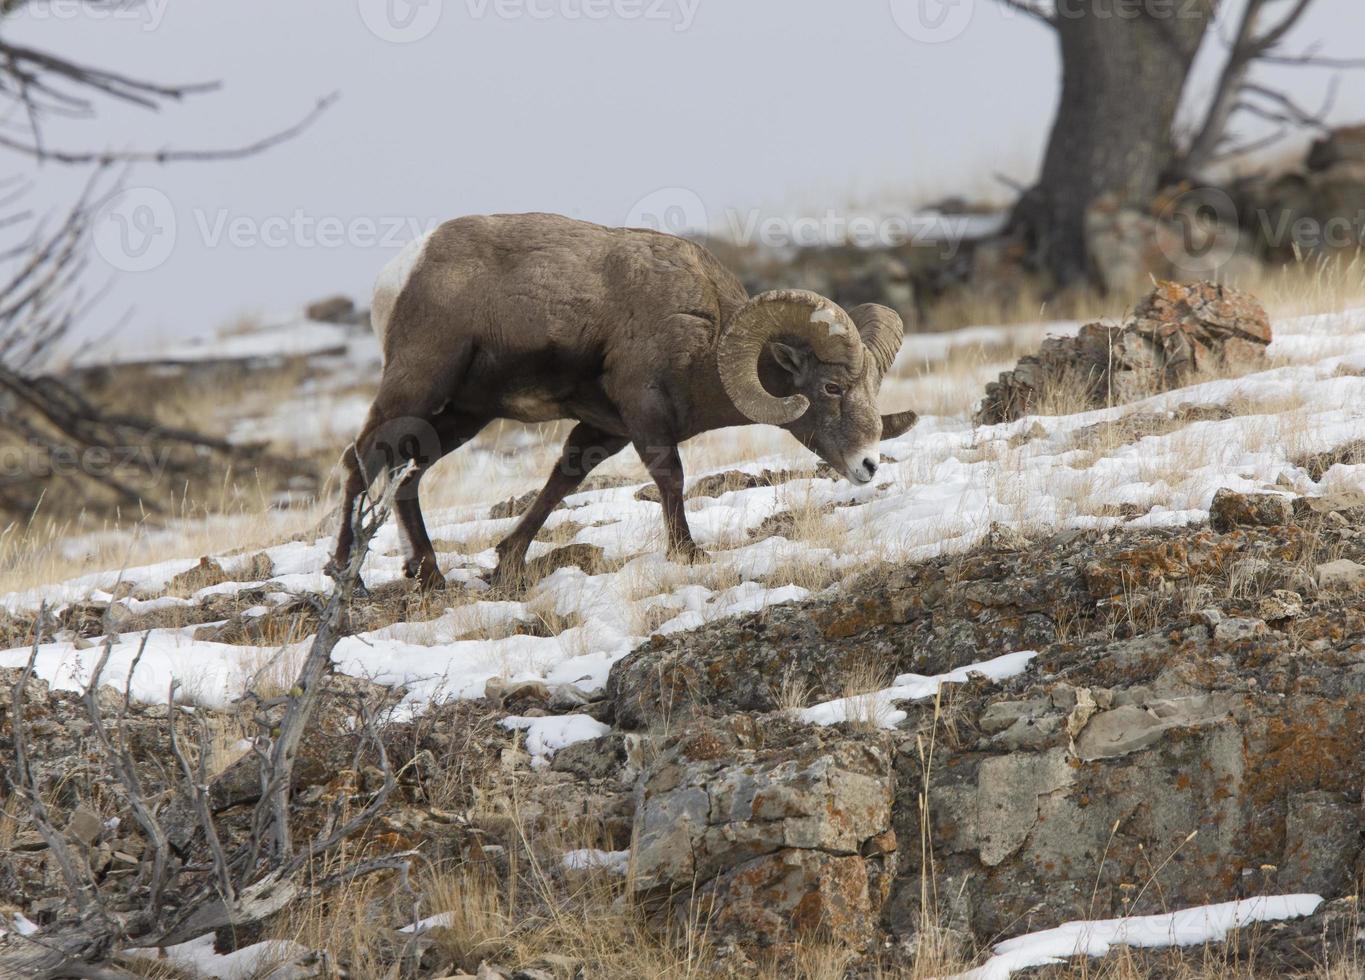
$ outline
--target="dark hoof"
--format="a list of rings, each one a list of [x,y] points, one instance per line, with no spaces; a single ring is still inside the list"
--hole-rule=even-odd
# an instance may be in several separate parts
[[[422,591],[427,592],[442,591],[447,584],[434,561],[428,560],[421,561],[411,561],[405,564],[405,573],[408,578],[415,579]]]
[[[711,562],[712,557],[709,553],[692,544],[691,546],[673,549],[669,553],[669,559],[687,564],[695,564]]]
[[[489,577],[489,583],[490,587],[500,592],[516,595],[524,592],[529,583],[526,566],[522,563],[509,564],[501,561]]]

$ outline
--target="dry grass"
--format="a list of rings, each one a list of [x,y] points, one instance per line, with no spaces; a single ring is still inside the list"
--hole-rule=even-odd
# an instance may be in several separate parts
[[[12,791],[6,793],[0,806],[0,853],[5,853],[12,849],[18,829],[18,815],[24,810],[24,805]]]
[[[870,659],[860,659],[848,665],[843,679],[841,696],[847,699],[846,719],[854,728],[862,730],[876,730],[882,728],[892,707],[889,702],[877,694],[890,686],[894,678],[894,673],[888,664],[882,661]]]
[[[1133,305],[1141,296],[1113,297],[1082,289],[1072,290],[1051,299],[1046,298],[1036,283],[1022,282],[1015,288],[999,290],[969,288],[953,290],[930,304],[923,319],[926,329],[936,332],[983,324],[1002,325],[1022,324],[1050,320],[1074,320],[1090,321],[1114,314],[1114,310]]]

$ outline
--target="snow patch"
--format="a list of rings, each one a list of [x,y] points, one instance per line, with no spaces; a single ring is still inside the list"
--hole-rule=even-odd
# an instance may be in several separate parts
[[[1017,970],[1063,963],[1071,956],[1103,957],[1115,945],[1147,948],[1188,947],[1223,941],[1230,931],[1258,922],[1286,920],[1314,914],[1324,899],[1307,893],[1278,896],[1263,896],[1225,903],[1194,907],[1172,913],[1092,921],[1072,921],[1055,928],[1021,936],[996,944],[993,956],[982,966],[948,980],[1006,980]]]
[[[562,863],[565,869],[574,871],[595,870],[604,870],[616,875],[625,875],[628,870],[631,853],[630,849],[617,851],[606,851],[595,849],[579,849],[565,852],[562,857]]]
[[[1022,674],[1037,651],[1019,651],[979,663],[968,665],[943,674],[928,676],[909,673],[898,676],[891,687],[881,690],[828,701],[798,711],[798,719],[806,723],[827,726],[854,719],[873,723],[882,728],[892,729],[907,717],[907,712],[891,707],[894,701],[917,700],[935,696],[944,683],[965,683],[972,674],[980,674],[995,682]]]
[[[499,723],[508,730],[522,730],[526,732],[525,743],[527,751],[531,754],[533,766],[541,767],[548,764],[549,759],[559,750],[569,745],[603,736],[610,732],[610,727],[584,714],[538,717],[508,716]]]

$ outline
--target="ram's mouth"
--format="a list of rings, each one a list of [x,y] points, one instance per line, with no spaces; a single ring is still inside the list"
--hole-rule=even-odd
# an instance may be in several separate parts
[[[846,460],[837,457],[833,458],[820,454],[822,459],[842,478],[858,486],[866,485],[872,481],[875,474],[869,473],[861,466],[850,466]]]

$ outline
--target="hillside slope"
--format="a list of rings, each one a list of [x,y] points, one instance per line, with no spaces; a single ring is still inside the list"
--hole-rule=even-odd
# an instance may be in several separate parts
[[[411,591],[392,525],[380,531],[364,569],[371,594],[350,604],[351,633],[333,651],[337,705],[357,693],[385,711],[385,742],[407,775],[391,810],[366,840],[422,849],[447,878],[417,902],[423,916],[449,913],[473,887],[519,938],[461,946],[436,922],[431,963],[474,972],[483,958],[515,969],[566,943],[591,975],[638,975],[643,968],[533,923],[586,873],[602,895],[687,930],[703,907],[714,911],[701,958],[744,974],[763,950],[789,953],[821,934],[867,969],[952,969],[1000,939],[1063,925],[1212,906],[1182,933],[1173,919],[1090,929],[1059,954],[1056,936],[1002,948],[982,978],[1109,945],[1204,945],[1238,925],[1259,930],[1219,954],[1236,959],[1254,947],[1268,977],[1355,955],[1351,897],[1359,886],[1365,747],[1365,540],[1365,309],[1276,321],[1268,371],[1198,384],[1117,408],[982,427],[939,415],[885,445],[877,482],[860,489],[819,472],[812,457],[774,453],[689,476],[689,520],[710,560],[690,566],[667,561],[652,489],[618,470],[563,503],[530,553],[538,576],[522,597],[493,594],[484,583],[524,498],[498,499],[510,479],[489,475],[496,497],[428,513],[449,591],[432,599]],[[35,703],[59,720],[91,678],[100,636],[114,633],[102,682],[131,693],[153,758],[170,681],[218,733],[214,771],[229,774],[249,760],[243,691],[289,684],[309,646],[331,540],[325,528],[275,545],[99,572],[6,594],[2,670],[23,667],[37,628]],[[119,801],[99,792],[82,734],[59,726],[33,753],[64,814],[88,807],[114,818]],[[331,774],[364,769],[348,711],[336,706],[313,739],[301,811],[322,803]],[[37,845],[4,858],[17,910],[40,924],[60,907],[60,885]],[[496,897],[531,861],[542,876],[541,894]],[[412,918],[395,897],[367,895],[393,930]],[[310,946],[340,941],[294,922],[290,936]],[[471,844],[497,858],[471,882]],[[111,855],[135,848],[106,830]]]

